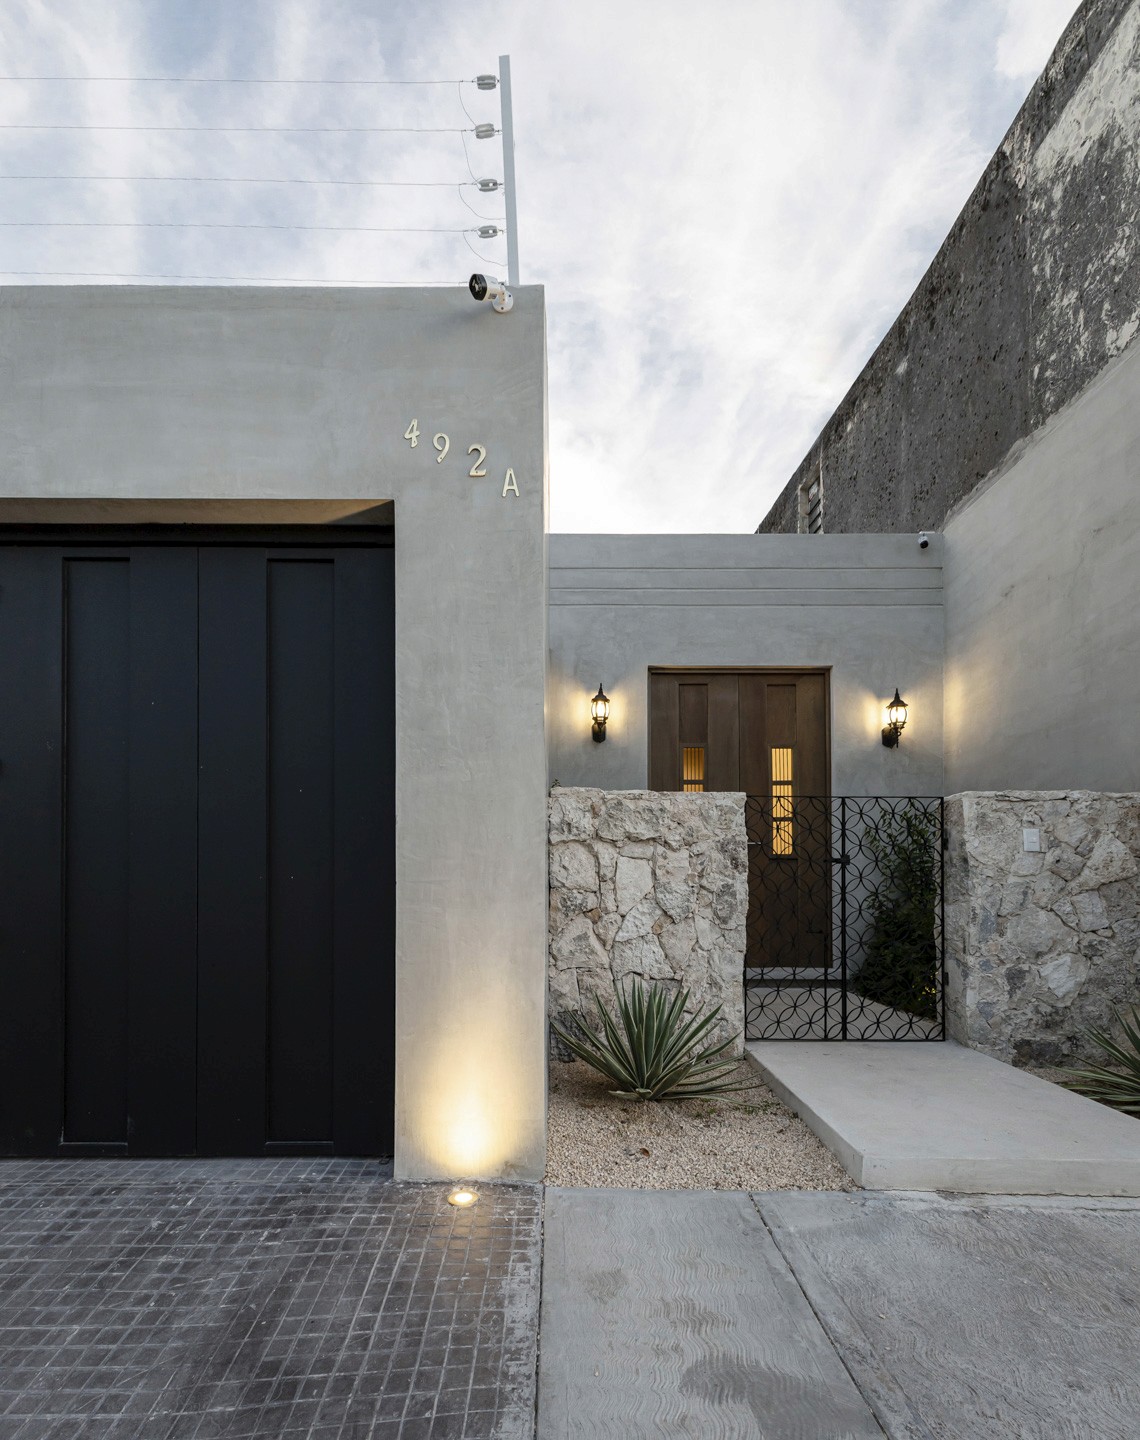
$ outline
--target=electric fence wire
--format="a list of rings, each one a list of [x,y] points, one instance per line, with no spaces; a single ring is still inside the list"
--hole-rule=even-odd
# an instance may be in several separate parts
[[[464,127],[337,126],[204,126],[182,125],[123,125],[5,122],[0,124],[0,130],[39,131],[157,133],[314,134],[465,134]]]
[[[257,126],[107,125],[40,123],[0,123],[0,130],[21,131],[70,132],[286,134],[460,134],[471,182],[427,181],[397,181],[317,177],[0,175],[0,182],[103,183],[148,183],[329,185],[363,188],[449,188],[455,184],[460,199],[476,218],[493,223],[505,217],[482,215],[470,205],[462,191],[480,182],[471,165],[466,140],[467,133],[477,133],[477,123],[464,102],[463,85],[478,85],[478,80],[397,80],[362,78],[311,79],[307,78],[104,76],[34,76],[0,75],[0,82],[22,83],[227,84],[298,86],[456,86],[459,103],[472,128],[470,132],[462,127],[364,126]],[[192,229],[362,233],[461,234],[470,251],[486,264],[498,263],[475,250],[468,236],[479,228],[419,227],[176,221],[0,221],[1,229]],[[237,280],[279,284],[353,285],[449,285],[449,281],[326,280],[288,276],[202,275],[123,271],[0,270],[0,275],[15,277],[182,280],[187,281]]]
[[[42,276],[81,278],[106,278],[195,281],[229,281],[345,287],[350,286],[379,286],[438,287],[462,285],[466,282],[450,280],[322,279],[311,277],[248,275],[202,274],[192,275],[168,273],[116,271],[0,270],[0,276]]]
[[[380,226],[305,224],[257,222],[167,221],[66,221],[56,220],[10,221],[2,220],[0,228],[37,228],[179,229],[267,230],[272,231],[321,231],[375,233],[432,234],[459,234],[478,233],[478,227],[398,227]]]
[[[135,183],[144,182],[254,184],[347,186],[352,187],[446,188],[477,186],[478,182],[432,181],[406,181],[317,177],[186,176],[139,175],[131,176],[97,175],[20,175],[0,173],[0,181],[93,182]]]
[[[489,265],[499,265],[501,262],[501,257],[497,259],[483,255],[475,249],[470,240],[468,232],[463,232],[463,238],[469,250],[480,260]]]
[[[293,85],[438,86],[477,84],[476,79],[386,79],[362,77],[330,78],[191,77],[183,76],[93,76],[89,75],[55,76],[25,76],[0,73],[0,82],[33,83],[61,82],[66,83],[109,83]]]

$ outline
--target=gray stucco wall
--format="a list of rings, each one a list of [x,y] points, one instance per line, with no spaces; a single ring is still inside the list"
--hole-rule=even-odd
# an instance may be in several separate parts
[[[946,790],[1051,789],[1140,791],[1140,478],[1140,348],[1134,348],[1111,365],[1087,391],[1039,432],[992,484],[976,493],[947,523],[945,535],[946,673]]]
[[[544,1165],[546,884],[546,789],[543,700],[546,653],[545,496],[545,332],[542,288],[516,288],[514,312],[500,318],[463,290],[355,290],[69,287],[0,289],[0,497],[55,497],[60,520],[88,514],[78,503],[93,498],[202,501],[201,517],[224,519],[216,501],[333,499],[394,502],[396,531],[397,1013],[396,1167],[399,1177],[541,1177]],[[470,478],[467,446],[486,445],[488,478]],[[430,440],[438,430],[450,434],[450,454],[438,464]],[[416,451],[401,437],[414,416],[424,434]],[[519,496],[501,494],[507,465],[516,473]],[[0,499],[0,521],[19,508]]]
[[[910,536],[587,536],[550,535],[550,664],[548,706],[550,777],[563,785],[634,791],[647,784],[647,704],[649,667],[830,667],[833,792],[853,794],[942,794],[942,660],[941,538],[935,535],[924,552]],[[899,749],[882,747],[883,707],[897,685],[912,707]],[[596,745],[590,736],[589,701],[600,681],[613,701],[606,743]]]
[[[762,532],[796,532],[800,481],[823,470],[825,531],[878,532],[941,529],[947,512],[1004,459],[1009,451],[1082,390],[1140,329],[1140,191],[1136,156],[1140,146],[1140,0],[1085,0],[916,291],[759,527]]]

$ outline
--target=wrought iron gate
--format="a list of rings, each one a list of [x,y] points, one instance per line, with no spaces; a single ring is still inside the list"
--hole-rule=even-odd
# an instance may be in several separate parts
[[[775,782],[771,796],[748,796],[746,805],[749,857],[749,902],[745,972],[746,1039],[834,1040],[944,1040],[944,817],[941,797],[816,797],[785,794]]]

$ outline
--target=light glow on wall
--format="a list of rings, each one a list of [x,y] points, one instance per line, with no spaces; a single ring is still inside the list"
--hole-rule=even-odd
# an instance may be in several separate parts
[[[422,1056],[417,1092],[407,1098],[414,1115],[414,1161],[402,1167],[398,1178],[448,1180],[475,1191],[478,1181],[510,1179],[543,1171],[544,1153],[545,1048],[517,1045],[521,1021],[517,1006],[513,1013],[490,968],[471,956],[449,1012],[456,1016],[446,1035],[437,1036],[428,1057]],[[536,1032],[543,1031],[543,1010],[540,1004],[533,1020]]]

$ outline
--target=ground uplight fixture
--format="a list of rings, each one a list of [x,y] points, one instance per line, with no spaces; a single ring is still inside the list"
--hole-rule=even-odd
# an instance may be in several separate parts
[[[602,743],[606,738],[606,729],[609,713],[610,702],[600,683],[597,693],[591,700],[592,732],[592,737],[595,742]]]
[[[493,309],[498,313],[508,313],[513,306],[513,294],[503,281],[477,273],[470,276],[469,289],[472,296],[479,303],[490,298]]]
[[[474,1189],[467,1187],[458,1187],[450,1192],[447,1198],[449,1204],[457,1208],[470,1208],[478,1201],[478,1194]]]
[[[901,733],[905,727],[907,715],[907,704],[900,696],[897,686],[893,698],[886,708],[888,722],[882,731],[882,743],[885,747],[894,748],[898,746]]]

